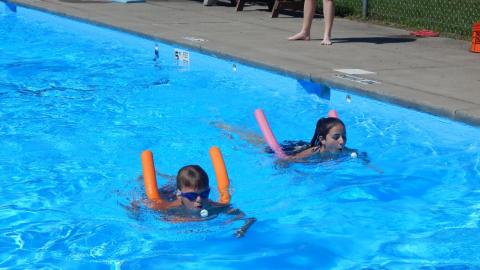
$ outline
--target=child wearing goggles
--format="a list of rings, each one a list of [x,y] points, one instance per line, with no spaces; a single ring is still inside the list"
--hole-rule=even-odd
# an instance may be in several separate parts
[[[237,238],[243,237],[249,228],[256,220],[255,218],[246,218],[244,213],[240,210],[234,208],[229,204],[218,203],[209,199],[210,189],[209,182],[209,178],[206,172],[199,165],[188,165],[181,168],[178,172],[176,179],[176,192],[174,192],[173,187],[169,185],[163,187],[159,190],[162,197],[169,201],[167,210],[163,205],[150,205],[151,209],[164,210],[167,215],[169,220],[176,221],[200,221],[208,218],[212,218],[220,214],[234,215],[234,217],[226,222],[230,223],[237,220],[245,220],[244,224],[234,233]],[[158,173],[156,174],[166,178],[171,179],[175,177]]]
[[[207,174],[200,166],[196,165],[189,165],[181,168],[178,172],[176,179],[176,184],[177,190],[176,195],[182,206],[188,209],[196,209],[200,210],[209,208],[214,202],[209,199],[210,188],[209,185],[209,179]]]

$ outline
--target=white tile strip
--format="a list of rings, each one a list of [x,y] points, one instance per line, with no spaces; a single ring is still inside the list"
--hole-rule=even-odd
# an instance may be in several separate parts
[[[371,74],[375,74],[375,72],[373,72],[361,69],[334,69],[334,71],[351,75],[360,75]]]
[[[380,82],[374,80],[362,78],[358,76],[345,74],[335,74],[335,77],[347,80],[352,81],[363,84],[368,85],[376,84],[380,84]]]
[[[183,37],[183,39],[188,40],[192,42],[196,42],[200,43],[208,41],[206,40],[201,38],[191,37],[185,36],[187,37]]]

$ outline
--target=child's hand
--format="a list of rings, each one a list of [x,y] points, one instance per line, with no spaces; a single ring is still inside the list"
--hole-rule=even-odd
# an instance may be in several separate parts
[[[235,236],[236,238],[240,238],[244,236],[246,232],[245,231],[243,228],[238,229],[235,233]]]
[[[236,238],[240,238],[244,236],[247,231],[251,226],[252,225],[256,222],[256,218],[247,218],[245,224],[234,233],[236,234],[234,234]]]
[[[129,217],[134,219],[139,220],[140,218],[140,205],[138,201],[134,200],[133,200],[130,205],[126,205],[120,204],[122,207],[128,211],[127,213]]]

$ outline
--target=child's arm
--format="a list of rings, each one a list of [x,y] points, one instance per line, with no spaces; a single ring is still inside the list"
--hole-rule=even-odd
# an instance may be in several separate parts
[[[140,220],[140,203],[139,201],[134,199],[134,200],[131,201],[130,205],[126,205],[121,203],[119,203],[127,212],[128,216],[134,219],[139,220]]]
[[[230,215],[234,215],[236,216],[226,222],[229,223],[233,222],[237,220],[241,220],[241,219],[245,220],[244,224],[238,229],[236,230],[235,235],[238,239],[239,238],[243,237],[251,226],[256,222],[256,218],[252,217],[248,218],[245,218],[245,214],[239,209],[235,208],[229,208],[226,213]]]
[[[362,161],[365,166],[375,171],[380,174],[383,174],[384,172],[383,170],[376,166],[372,164],[366,152],[360,152],[356,150],[350,149],[348,149],[352,151],[352,153],[356,153],[358,158]]]
[[[368,162],[369,163],[364,163],[366,167],[367,167],[371,169],[380,174],[382,174],[385,172],[382,169]]]
[[[315,153],[319,153],[319,148],[317,147],[308,147],[308,148],[300,152],[293,155],[288,155],[287,158],[283,159],[283,161],[289,161],[299,163],[306,162],[304,163],[309,163],[309,161],[307,160],[303,160],[302,162],[302,159],[305,159],[315,154]]]
[[[180,200],[171,201],[171,202],[163,200],[164,199],[154,200],[150,200],[148,199],[144,201],[144,204],[148,207],[154,210],[158,210],[162,211],[163,210],[167,210],[174,207],[179,207],[181,204]]]
[[[176,176],[165,174],[161,172],[156,172],[156,175],[161,177],[169,181],[176,181]]]
[[[245,219],[245,223],[235,232],[235,236],[238,238],[240,238],[244,236],[248,229],[252,226],[255,221],[256,223],[256,218],[252,217],[251,218],[247,218]]]
[[[241,139],[253,145],[264,145],[265,143],[264,139],[259,135],[255,133],[252,131],[245,130],[237,127],[231,126],[223,122],[217,121],[211,121],[210,124],[221,130],[235,134]]]
[[[315,149],[311,147],[308,148],[294,155],[291,155],[287,157],[287,160],[292,160],[306,158],[310,156],[315,153]]]

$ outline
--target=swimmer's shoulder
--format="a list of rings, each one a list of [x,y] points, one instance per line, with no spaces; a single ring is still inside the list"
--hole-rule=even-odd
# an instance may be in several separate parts
[[[208,210],[211,214],[221,214],[221,213],[225,214],[229,214],[229,213],[233,208],[231,204],[219,203],[220,202],[211,201],[210,199]]]
[[[178,199],[173,201],[160,200],[152,201],[150,200],[146,202],[146,205],[150,208],[154,210],[163,211],[171,209],[180,207],[182,205],[180,200]]]
[[[318,147],[309,147],[300,152],[293,155],[288,156],[289,159],[298,159],[307,158],[313,155],[314,154],[319,152],[317,148]]]
[[[226,209],[231,208],[231,204],[227,204],[214,201],[210,200],[209,203],[211,208],[222,209]]]

